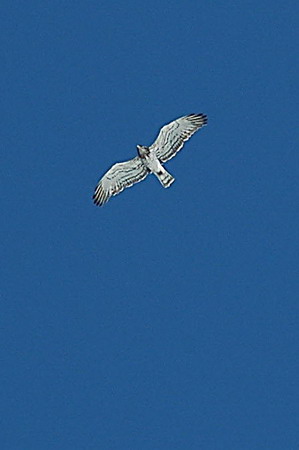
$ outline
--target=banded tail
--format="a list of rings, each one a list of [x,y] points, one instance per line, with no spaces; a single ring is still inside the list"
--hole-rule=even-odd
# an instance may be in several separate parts
[[[154,172],[157,177],[164,188],[167,188],[171,186],[171,185],[175,180],[175,178],[162,167],[160,171],[158,172]]]

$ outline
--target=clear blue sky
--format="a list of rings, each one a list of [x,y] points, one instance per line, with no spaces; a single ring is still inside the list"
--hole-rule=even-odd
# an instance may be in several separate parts
[[[152,450],[295,449],[298,445],[298,274],[298,99],[296,67],[298,40],[295,18],[299,8],[297,1],[183,1],[30,1],[3,1],[0,28],[3,36],[1,114],[2,179],[1,360],[1,418],[0,447],[4,450],[94,450]],[[180,154],[166,165],[177,181],[166,191],[153,176],[123,193],[101,208],[94,206],[91,199],[96,182],[113,163],[136,155],[136,144],[150,145],[162,124],[192,112],[208,114],[209,124],[190,140]]]

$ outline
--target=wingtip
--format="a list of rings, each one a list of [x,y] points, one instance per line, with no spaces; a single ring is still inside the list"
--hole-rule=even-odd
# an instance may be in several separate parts
[[[97,199],[93,197],[93,203],[97,206],[101,206],[100,201]]]
[[[206,125],[208,121],[208,116],[206,114],[202,113],[192,113],[188,115],[187,118],[198,120],[203,124],[201,125]]]
[[[92,197],[93,201],[93,203],[97,206],[101,206],[105,203],[104,200],[101,195],[94,193]]]

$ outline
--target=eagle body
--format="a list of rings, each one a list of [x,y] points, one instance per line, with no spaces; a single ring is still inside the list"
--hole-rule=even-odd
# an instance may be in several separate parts
[[[191,114],[179,118],[162,127],[154,143],[150,147],[137,145],[137,150],[138,156],[128,161],[114,164],[99,181],[95,189],[93,197],[94,203],[101,206],[109,200],[111,196],[116,195],[121,192],[124,188],[132,186],[133,184],[143,180],[148,174],[153,173],[159,180],[163,187],[168,188],[175,180],[173,176],[167,172],[163,165],[167,161],[176,155],[177,152],[183,147],[184,143],[198,130],[203,126],[207,124],[207,116],[202,114]]]
[[[175,180],[165,169],[160,162],[156,155],[156,152],[150,150],[150,148],[145,146],[141,146],[137,145],[137,148],[139,156],[143,161],[149,172],[154,174],[159,180],[163,187],[168,188]]]

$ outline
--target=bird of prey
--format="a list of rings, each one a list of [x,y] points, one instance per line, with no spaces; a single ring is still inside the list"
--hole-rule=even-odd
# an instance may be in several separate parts
[[[199,114],[190,114],[179,118],[162,127],[154,143],[150,147],[137,145],[137,151],[138,155],[133,159],[123,162],[114,164],[99,181],[95,189],[93,197],[94,203],[100,206],[104,204],[109,200],[111,196],[118,194],[126,188],[145,179],[148,174],[152,173],[157,177],[164,188],[168,188],[175,180],[173,176],[168,173],[163,166],[163,163],[174,157],[188,139],[198,130],[203,126],[207,124],[207,116],[201,113]]]

